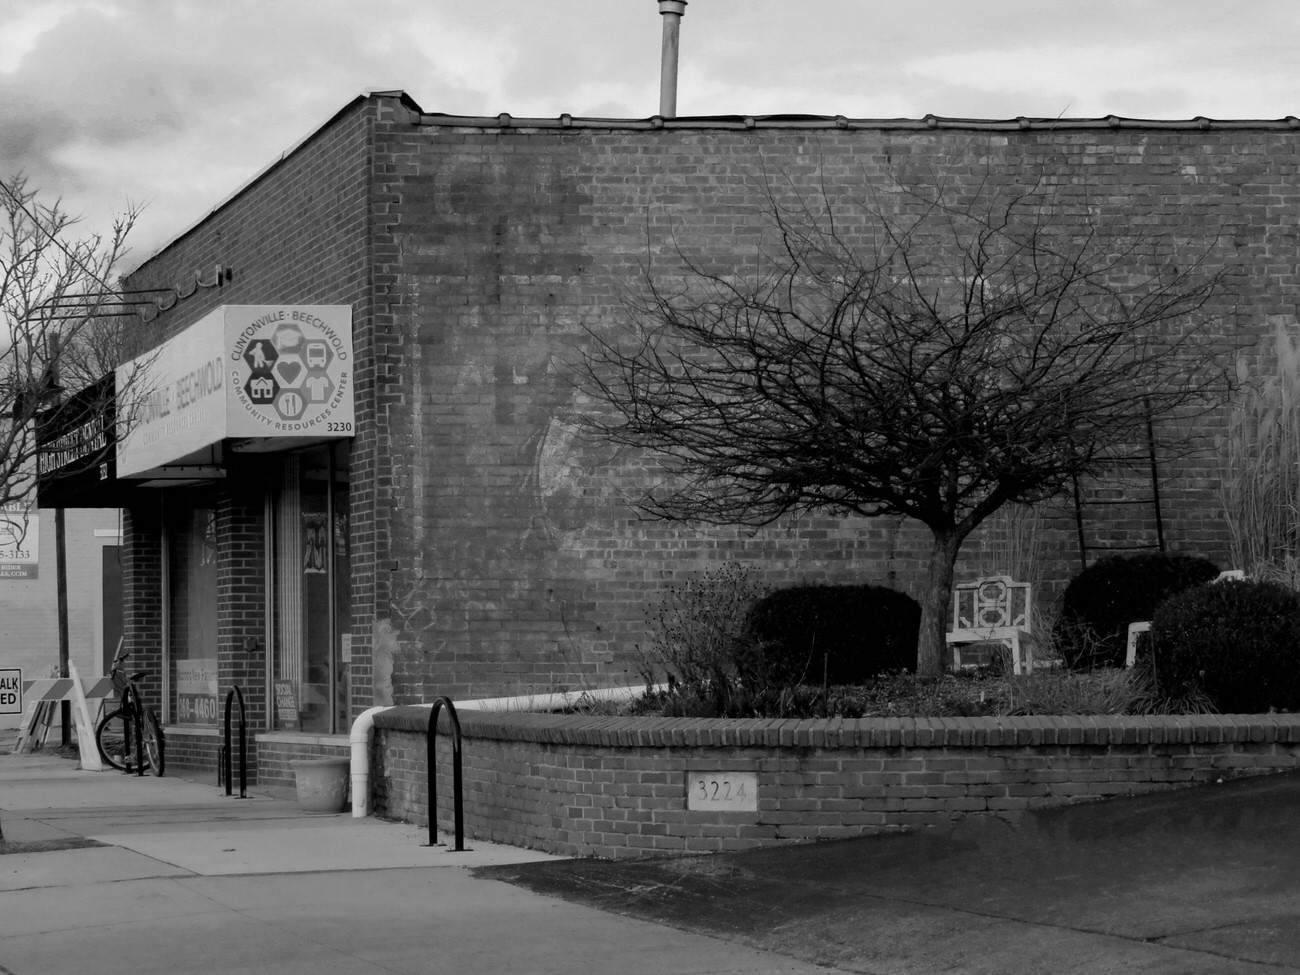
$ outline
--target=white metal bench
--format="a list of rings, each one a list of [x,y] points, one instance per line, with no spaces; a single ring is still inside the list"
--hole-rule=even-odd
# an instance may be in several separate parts
[[[1125,663],[1125,668],[1130,670],[1135,664],[1138,639],[1142,633],[1150,632],[1151,621],[1137,621],[1129,624],[1127,634],[1127,643]],[[1247,578],[1244,570],[1236,569],[1222,571],[1210,583],[1216,583],[1222,581],[1243,581]]]
[[[1033,655],[1031,639],[1032,585],[1026,582],[1018,582],[1007,576],[991,576],[955,586],[953,593],[953,614],[946,642],[952,647],[954,668],[962,668],[962,648],[971,644],[997,642],[1010,648],[1013,674],[1033,672]]]

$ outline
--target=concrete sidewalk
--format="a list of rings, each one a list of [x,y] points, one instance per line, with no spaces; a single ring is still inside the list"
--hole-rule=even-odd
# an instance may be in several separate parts
[[[368,819],[353,819],[350,814],[311,814],[300,811],[295,801],[250,791],[248,798],[226,797],[223,788],[172,775],[159,778],[80,770],[74,760],[41,754],[0,756],[0,827],[9,843],[67,840],[79,837],[133,852],[202,876],[478,865],[539,859],[546,855],[512,847],[466,842],[467,852],[450,851],[450,838],[439,833],[440,846],[429,847],[427,828]],[[85,863],[98,856],[92,849],[63,858]],[[0,890],[10,887],[0,876]]]
[[[83,772],[68,758],[0,755],[0,821],[8,841],[94,846],[0,856],[0,975],[137,972],[558,973],[827,973],[1011,975],[1300,975],[1300,772],[1026,814],[1016,821],[974,818],[952,829],[733,854],[617,862],[564,859],[469,839],[462,854],[424,845],[428,831],[403,824],[301,813],[294,801],[276,797],[228,798],[213,783]]]
[[[0,854],[0,972],[10,975],[225,972],[276,973],[562,973],[616,971],[627,973],[813,973],[826,969],[753,948],[619,916],[475,875],[471,868],[549,860],[544,854],[467,839],[463,853],[425,845],[428,830],[406,825],[301,812],[294,801],[259,794],[246,799],[226,796],[216,785],[170,776],[159,778],[81,771],[75,761],[51,754],[9,755],[7,740],[0,755],[0,826],[9,849],[44,851]]]

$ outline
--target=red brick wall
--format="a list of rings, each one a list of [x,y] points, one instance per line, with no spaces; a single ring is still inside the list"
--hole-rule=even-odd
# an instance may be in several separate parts
[[[567,855],[626,857],[679,852],[713,852],[864,835],[947,823],[968,815],[1013,815],[1019,811],[1204,784],[1228,777],[1293,769],[1300,759],[1300,719],[1293,715],[1256,716],[996,718],[721,721],[682,719],[601,719],[533,714],[493,714],[461,710],[465,835]],[[399,708],[376,715],[372,751],[371,807],[378,816],[427,825],[426,736],[428,709]],[[687,809],[686,790],[710,772],[755,772],[759,791],[756,812],[702,812]],[[440,731],[437,786],[439,831],[453,830],[450,741],[445,720]]]
[[[301,740],[294,740],[292,736],[280,736],[273,740],[262,740],[249,746],[256,752],[257,775],[255,781],[259,789],[293,790],[297,787],[293,762],[325,758],[348,759],[351,752],[346,744],[332,745],[306,737]],[[237,769],[234,773],[234,785],[238,788],[238,774]]]
[[[285,734],[259,738],[254,727],[247,727],[246,750],[246,787],[266,792],[292,793],[297,785],[292,762],[322,758],[350,758],[350,748],[346,741],[327,741],[318,736]],[[224,746],[224,722],[215,729],[186,727],[169,728],[166,732],[167,769],[202,773],[217,781],[221,750]],[[233,793],[238,794],[240,784],[238,707],[232,706],[231,736],[231,784]]]
[[[216,728],[203,728],[191,726],[174,726],[165,730],[165,766],[168,774],[176,774],[183,770],[193,775],[198,774],[203,780],[222,785],[224,792],[224,781],[219,770],[221,750],[224,743],[224,725],[219,724]],[[238,709],[237,704],[232,707],[232,795],[238,795],[240,783],[239,760]],[[257,784],[257,747],[250,731],[246,745],[246,786]],[[222,704],[224,717],[224,698]]]
[[[664,589],[726,559],[747,562],[768,582],[871,581],[916,592],[929,547],[925,531],[897,519],[809,518],[757,532],[641,522],[626,502],[657,476],[652,464],[579,440],[575,417],[592,408],[572,387],[573,361],[583,358],[588,328],[608,336],[626,325],[622,295],[635,285],[643,260],[671,268],[676,245],[708,266],[731,267],[754,254],[763,220],[765,175],[780,194],[787,179],[806,192],[890,193],[895,180],[922,191],[940,175],[961,190],[983,180],[1006,187],[1040,177],[1060,204],[1172,233],[1191,255],[1208,249],[1208,266],[1234,265],[1225,293],[1206,311],[1245,346],[1261,333],[1267,314],[1294,314],[1298,282],[1294,237],[1296,133],[1288,131],[1117,130],[903,131],[882,128],[690,129],[478,127],[428,124],[405,138],[393,166],[401,206],[395,228],[404,256],[396,283],[406,344],[396,365],[411,405],[391,414],[394,494],[405,502],[391,509],[390,625],[398,648],[393,681],[397,702],[635,681],[645,610]],[[1165,530],[1169,548],[1227,562],[1227,538],[1217,495],[1217,460],[1211,450],[1193,458],[1160,458]],[[1047,605],[1079,565],[1073,509],[1067,501],[1044,507],[1041,602]],[[1086,527],[1091,544],[1154,544],[1156,526],[1150,505],[1088,507]],[[997,543],[983,534],[970,539],[958,577],[974,577]],[[1113,495],[1138,499],[1150,491],[1140,478],[1133,486],[1108,485]],[[1211,449],[1216,426],[1208,424],[1201,444]]]

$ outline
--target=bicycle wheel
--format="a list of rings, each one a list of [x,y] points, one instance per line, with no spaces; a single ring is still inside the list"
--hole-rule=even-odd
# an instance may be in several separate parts
[[[143,713],[142,730],[142,740],[146,767],[155,777],[164,775],[165,749],[165,741],[162,729],[153,711],[146,708]]]
[[[112,767],[121,770],[127,770],[132,766],[134,758],[134,743],[131,733],[132,720],[130,710],[119,708],[107,714],[100,722],[96,730],[96,743],[101,758]]]

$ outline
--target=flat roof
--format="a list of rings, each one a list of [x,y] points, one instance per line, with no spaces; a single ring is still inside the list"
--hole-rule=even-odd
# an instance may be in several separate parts
[[[416,115],[417,125],[525,131],[575,129],[688,131],[693,130],[831,130],[890,130],[912,132],[943,130],[1001,131],[1151,130],[1218,131],[1239,130],[1300,131],[1300,119],[1293,115],[1278,119],[1222,120],[1201,116],[1183,120],[1160,120],[1128,118],[1112,115],[1096,118],[1042,118],[1020,117],[999,120],[944,117],[928,114],[920,118],[869,119],[840,116],[800,115],[652,116],[642,119],[584,117],[562,114],[555,118],[517,118],[505,112],[491,117],[425,112],[409,94],[399,89],[363,91],[301,137],[267,165],[212,207],[207,213],[147,256],[125,276],[130,277],[147,263],[201,226],[208,218],[248,190],[334,120],[360,102],[377,97],[397,98]]]

